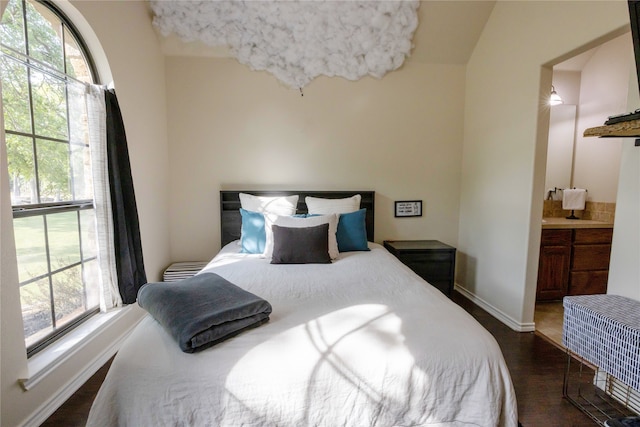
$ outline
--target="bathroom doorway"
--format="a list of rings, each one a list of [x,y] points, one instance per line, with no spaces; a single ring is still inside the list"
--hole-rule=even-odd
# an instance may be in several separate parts
[[[544,198],[542,233],[538,287],[534,318],[536,332],[561,347],[563,314],[562,299],[564,295],[599,293],[606,292],[606,270],[597,272],[598,276],[592,281],[582,272],[573,271],[575,247],[581,243],[574,241],[572,231],[564,231],[562,244],[549,249],[545,247],[545,236],[552,237],[553,232],[544,230],[561,229],[574,230],[575,224],[592,226],[587,221],[595,222],[596,227],[612,229],[614,223],[621,152],[621,140],[616,138],[604,139],[583,137],[584,129],[602,125],[608,116],[627,112],[627,100],[631,71],[635,72],[633,58],[633,47],[630,32],[617,37],[553,67],[552,87],[562,100],[561,104],[550,106],[550,116],[545,187]],[[586,189],[586,201],[583,209],[574,212],[563,209],[563,190],[569,188]],[[552,275],[556,285],[564,287],[557,292],[540,292],[549,282],[542,278],[543,274]],[[550,259],[557,264],[542,268],[544,262]],[[573,213],[581,219],[577,220],[566,220]],[[598,281],[603,282],[600,287],[591,285]]]

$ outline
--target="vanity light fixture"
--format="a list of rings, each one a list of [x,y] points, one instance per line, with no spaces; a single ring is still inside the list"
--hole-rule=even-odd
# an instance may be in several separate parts
[[[563,100],[562,99],[557,93],[555,90],[554,86],[552,84],[552,90],[549,99],[549,105],[553,106],[556,105],[563,104]]]

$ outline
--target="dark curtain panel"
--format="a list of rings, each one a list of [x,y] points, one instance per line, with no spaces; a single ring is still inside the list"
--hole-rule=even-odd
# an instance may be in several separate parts
[[[110,188],[114,227],[115,251],[118,284],[123,303],[130,304],[136,301],[138,289],[147,282],[144,266],[137,210],[124,125],[116,95],[114,90],[105,90],[107,150]]]

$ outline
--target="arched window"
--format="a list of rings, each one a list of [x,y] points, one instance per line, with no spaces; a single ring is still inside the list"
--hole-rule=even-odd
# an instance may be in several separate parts
[[[100,292],[98,280],[92,180],[86,105],[83,98],[88,84],[96,82],[97,76],[90,55],[78,33],[63,13],[50,2],[30,0],[10,0],[0,22],[2,96],[9,177],[13,210],[13,220],[25,341],[29,357],[99,310]]]

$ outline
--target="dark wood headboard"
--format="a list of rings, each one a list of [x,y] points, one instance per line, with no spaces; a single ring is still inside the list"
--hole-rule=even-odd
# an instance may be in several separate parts
[[[346,198],[357,194],[361,194],[361,208],[366,208],[366,225],[368,241],[374,241],[375,191],[288,191],[255,190],[229,191],[220,191],[221,240],[222,246],[232,241],[240,239],[241,229],[241,215],[239,210],[241,206],[239,194],[244,193],[260,196],[276,196],[299,195],[297,209],[297,213],[307,213],[307,207],[305,203],[305,197],[309,196],[323,198]]]

